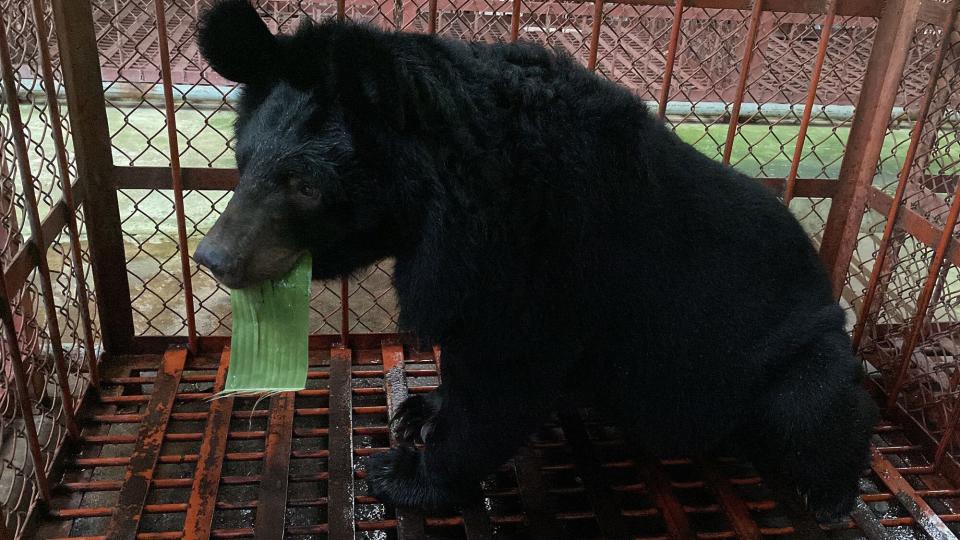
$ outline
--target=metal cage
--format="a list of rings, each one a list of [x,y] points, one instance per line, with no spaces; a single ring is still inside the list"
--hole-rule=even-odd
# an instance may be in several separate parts
[[[259,401],[245,398],[207,399],[222,387],[229,358],[229,297],[188,255],[225,205],[237,180],[231,149],[235,88],[208,70],[194,43],[196,17],[210,0],[0,0],[0,74],[3,80],[0,156],[0,538],[407,538],[490,537],[580,538],[951,537],[960,532],[960,357],[960,180],[960,35],[957,0],[262,0],[258,7],[275,30],[291,29],[301,16],[361,19],[384,28],[487,41],[531,40],[564,51],[598,74],[632,89],[681,136],[709,156],[738,168],[779,193],[818,245],[877,400],[886,406],[852,519],[827,528],[813,522],[792,495],[773,491],[749,464],[730,459],[653,458],[627,446],[614,427],[589,411],[561,411],[484,484],[485,504],[456,516],[425,516],[385,507],[366,495],[361,462],[392,443],[387,423],[400,398],[438,385],[441,350],[420,350],[397,331],[389,260],[343,282],[318,284],[312,299],[311,371],[307,390]],[[400,365],[406,377],[389,383],[383,374]]]

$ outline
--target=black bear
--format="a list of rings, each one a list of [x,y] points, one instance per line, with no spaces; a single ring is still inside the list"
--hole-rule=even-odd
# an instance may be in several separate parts
[[[204,13],[199,25],[200,51],[216,72],[243,85],[235,128],[240,181],[227,208],[194,254],[226,286],[240,287],[285,273],[305,249],[313,254],[315,280],[344,276],[386,257],[394,257],[400,328],[443,348],[442,386],[432,394],[405,401],[394,425],[403,445],[366,461],[370,492],[385,503],[433,511],[471,503],[481,479],[505,461],[560,403],[593,403],[617,418],[625,431],[651,452],[706,452],[731,439],[744,441],[757,465],[790,481],[821,517],[833,517],[852,508],[876,415],[844,327],[844,318],[815,250],[796,219],[763,185],[698,153],[652,116],[636,95],[593,74],[568,57],[532,44],[478,44],[425,35],[387,32],[351,23],[305,21],[293,35],[273,35],[247,0],[225,0]]]

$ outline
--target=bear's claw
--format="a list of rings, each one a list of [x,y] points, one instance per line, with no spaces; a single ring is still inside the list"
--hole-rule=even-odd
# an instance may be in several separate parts
[[[390,423],[394,436],[398,442],[412,444],[416,442],[424,443],[433,429],[432,420],[438,411],[440,399],[430,394],[426,396],[422,395],[411,396],[400,405]]]

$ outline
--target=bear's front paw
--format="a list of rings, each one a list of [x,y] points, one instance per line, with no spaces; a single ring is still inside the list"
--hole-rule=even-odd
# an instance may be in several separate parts
[[[375,454],[368,458],[365,465],[368,494],[389,505],[406,508],[411,508],[433,513],[451,511],[456,504],[455,498],[446,490],[430,479],[425,473],[420,453],[411,446],[401,446],[388,451]]]
[[[431,394],[411,396],[399,406],[391,422],[391,427],[398,442],[404,443],[425,442],[433,428],[432,420],[439,410],[441,399],[433,391]]]

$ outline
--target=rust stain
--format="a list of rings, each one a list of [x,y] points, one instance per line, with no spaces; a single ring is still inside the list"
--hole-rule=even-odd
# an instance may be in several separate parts
[[[288,482],[293,432],[295,394],[285,393],[272,397],[266,446],[263,458],[263,470],[258,498],[260,502],[257,509],[254,535],[257,540],[267,540],[280,539],[284,537]]]
[[[168,351],[163,358],[161,370],[156,382],[155,387],[139,430],[136,446],[131,454],[123,485],[118,498],[118,502],[105,534],[106,540],[132,540],[136,538],[140,521],[162,445],[168,423],[173,402],[176,396],[187,354],[184,349]]]
[[[211,404],[193,482],[185,522],[183,539],[188,540],[204,540],[210,537],[228,436],[230,423],[235,398],[231,396],[215,400]],[[212,392],[216,393],[223,390],[230,358],[230,349],[225,349],[221,356],[221,361]]]
[[[915,490],[890,461],[889,462],[875,446],[871,451],[871,468],[901,503],[915,521],[917,527],[921,528],[928,537],[934,539],[956,539],[956,537],[940,517]]]

